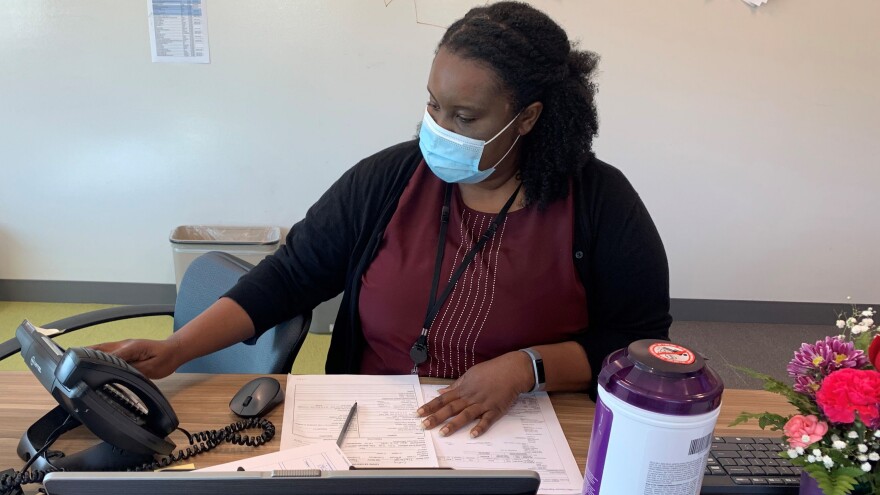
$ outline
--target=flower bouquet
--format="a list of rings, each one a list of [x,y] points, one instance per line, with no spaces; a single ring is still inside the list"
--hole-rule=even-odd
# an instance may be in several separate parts
[[[880,494],[880,370],[880,331],[873,318],[876,313],[873,308],[861,311],[854,307],[850,316],[841,315],[836,324],[842,333],[836,336],[830,336],[813,344],[803,343],[787,367],[788,374],[794,379],[793,387],[762,373],[739,368],[752,376],[763,380],[765,390],[783,395],[798,410],[798,414],[786,416],[769,413],[741,413],[730,426],[757,419],[760,427],[783,432],[783,440],[789,448],[780,454],[804,471],[825,495],[842,495],[859,493]]]

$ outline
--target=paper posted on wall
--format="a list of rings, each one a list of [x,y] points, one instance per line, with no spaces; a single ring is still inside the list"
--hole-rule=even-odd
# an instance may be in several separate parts
[[[148,22],[153,62],[192,63],[210,63],[206,6],[206,0],[148,0]]]

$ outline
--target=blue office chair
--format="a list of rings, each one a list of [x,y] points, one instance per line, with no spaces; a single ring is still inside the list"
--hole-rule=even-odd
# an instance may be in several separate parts
[[[236,283],[239,278],[254,266],[228,253],[214,251],[201,255],[190,264],[182,279],[174,305],[137,305],[121,306],[94,311],[66,318],[40,326],[45,328],[58,329],[61,334],[108,322],[140,317],[165,315],[174,317],[173,330],[176,331],[207,308]],[[264,333],[252,344],[241,343],[191,361],[180,367],[177,372],[204,373],[232,373],[281,374],[290,372],[293,362],[307,335],[311,319],[311,311],[277,325]],[[20,350],[18,340],[14,338],[0,345],[0,360]]]

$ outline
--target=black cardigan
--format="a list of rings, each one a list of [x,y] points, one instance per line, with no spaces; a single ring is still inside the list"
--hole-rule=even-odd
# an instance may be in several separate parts
[[[326,373],[358,373],[365,342],[360,323],[358,306],[361,278],[372,260],[404,189],[422,158],[417,141],[409,141],[389,148],[363,160],[346,172],[308,211],[305,218],[292,227],[283,246],[243,277],[226,295],[237,302],[251,318],[258,334],[343,292],[343,299],[335,323],[326,364]],[[589,326],[575,338],[585,349],[595,379],[606,355],[638,339],[655,338],[667,339],[670,323],[668,265],[661,239],[640,197],[619,170],[593,157],[574,178],[575,234],[571,254],[587,295]]]

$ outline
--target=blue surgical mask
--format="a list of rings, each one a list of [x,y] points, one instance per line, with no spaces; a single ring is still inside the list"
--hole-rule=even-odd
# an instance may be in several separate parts
[[[426,110],[419,134],[419,145],[427,165],[435,175],[445,182],[473,184],[485,180],[506,157],[518,140],[518,134],[514,142],[501,159],[491,167],[484,170],[479,170],[479,164],[485,145],[491,142],[504,132],[515,121],[519,114],[494,136],[486,141],[471,138],[454,133],[443,128],[437,124]]]

